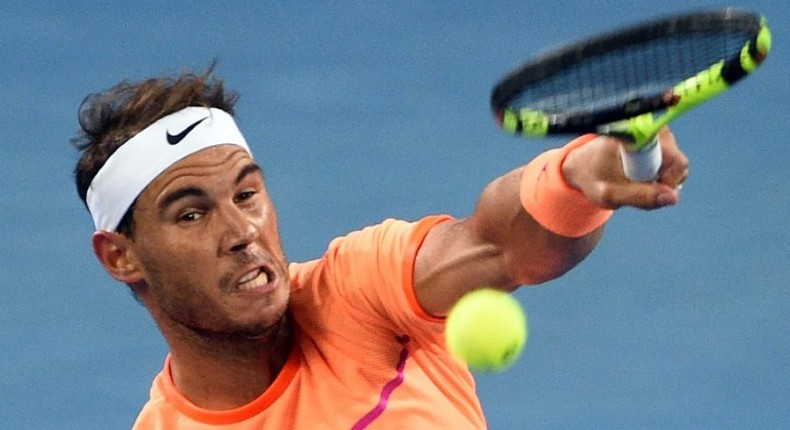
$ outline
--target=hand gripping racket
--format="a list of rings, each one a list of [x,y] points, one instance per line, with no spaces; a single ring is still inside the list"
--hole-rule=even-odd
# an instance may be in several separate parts
[[[549,135],[595,133],[615,136],[628,143],[622,147],[623,170],[629,178],[636,181],[656,180],[662,159],[656,135],[663,126],[695,107],[730,88],[733,84],[753,72],[768,54],[771,44],[771,35],[764,18],[757,14],[732,8],[679,15],[646,22],[596,36],[540,55],[505,76],[494,88],[491,97],[491,106],[497,121],[505,131],[518,135],[537,137]]]

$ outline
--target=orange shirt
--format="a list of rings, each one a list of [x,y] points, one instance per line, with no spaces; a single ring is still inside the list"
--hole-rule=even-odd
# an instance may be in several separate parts
[[[421,430],[429,429],[478,430],[486,426],[472,376],[464,366],[448,354],[444,342],[444,320],[426,314],[417,303],[413,288],[413,269],[416,252],[430,228],[449,217],[435,216],[413,223],[390,220],[334,240],[322,258],[305,263],[294,263],[290,266],[292,285],[290,310],[297,332],[295,346],[285,366],[274,382],[259,398],[237,409],[226,411],[212,411],[199,408],[180,394],[172,381],[168,359],[152,385],[150,397],[137,419],[134,430],[213,429],[224,428],[266,430],[376,429]]]

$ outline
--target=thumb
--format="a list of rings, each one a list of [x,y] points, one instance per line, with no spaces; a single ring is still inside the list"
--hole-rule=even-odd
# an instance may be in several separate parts
[[[679,200],[679,192],[675,189],[665,184],[655,182],[651,183],[625,182],[621,183],[608,183],[601,192],[599,205],[608,208],[617,208],[625,206],[630,206],[645,209],[656,209],[677,204]]]

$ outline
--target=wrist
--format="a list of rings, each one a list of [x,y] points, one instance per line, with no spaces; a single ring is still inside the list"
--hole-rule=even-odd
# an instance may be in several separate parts
[[[562,179],[568,187],[581,193],[581,188],[576,181],[579,163],[584,161],[576,149],[590,141],[588,140],[582,140],[580,144],[575,144],[578,140],[568,144],[574,143],[565,153],[560,162],[560,173]]]
[[[523,207],[532,218],[547,230],[566,237],[581,237],[602,226],[611,216],[613,211],[601,208],[589,200],[574,184],[574,164],[583,161],[574,156],[567,164],[566,160],[572,155],[573,150],[584,145],[596,137],[595,135],[586,135],[572,141],[563,147],[547,151],[537,157],[525,166],[522,172],[520,196]]]

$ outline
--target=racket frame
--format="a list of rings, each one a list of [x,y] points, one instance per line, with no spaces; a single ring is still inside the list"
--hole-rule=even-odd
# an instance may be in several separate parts
[[[533,137],[543,137],[547,135],[595,133],[612,135],[631,143],[628,150],[632,152],[650,149],[654,146],[655,136],[662,127],[691,109],[725,91],[736,82],[754,71],[768,54],[771,44],[771,35],[765,19],[749,12],[728,8],[728,9],[685,15],[634,26],[627,29],[605,34],[591,42],[583,42],[539,56],[502,79],[492,92],[491,103],[496,120],[506,132]],[[633,97],[621,104],[604,110],[551,113],[525,108],[517,108],[508,104],[524,86],[551,76],[569,65],[610,50],[610,46],[624,47],[655,39],[668,26],[674,26],[686,31],[706,31],[725,21],[735,21],[732,25],[748,28],[754,27],[755,36],[746,42],[736,56],[718,62],[664,91]]]

